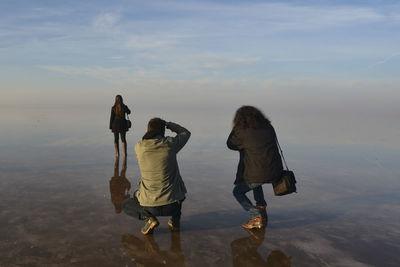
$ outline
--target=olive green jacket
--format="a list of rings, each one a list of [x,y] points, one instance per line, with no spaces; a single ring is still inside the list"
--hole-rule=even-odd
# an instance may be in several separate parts
[[[141,179],[139,183],[139,190],[135,193],[141,206],[147,206],[152,207],[166,205],[181,200],[185,198],[186,188],[180,174],[176,157],[176,155],[183,147],[187,142],[191,134],[188,130],[175,123],[167,122],[166,128],[178,134],[174,137],[169,137],[158,136],[153,139],[145,139],[138,142],[135,146],[135,150],[141,174]]]

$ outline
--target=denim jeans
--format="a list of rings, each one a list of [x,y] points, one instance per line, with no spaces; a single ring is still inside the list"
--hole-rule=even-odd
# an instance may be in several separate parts
[[[257,206],[267,206],[264,196],[262,188],[262,183],[255,183],[251,184],[241,183],[240,184],[236,184],[233,190],[233,194],[239,203],[245,210],[249,212],[249,213],[252,218],[256,217],[261,216],[260,212],[259,211],[256,207]],[[251,190],[253,190],[253,195],[256,202],[256,206],[254,206],[247,196],[245,194]]]

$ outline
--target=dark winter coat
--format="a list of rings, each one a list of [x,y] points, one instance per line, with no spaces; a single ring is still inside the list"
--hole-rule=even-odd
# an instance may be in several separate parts
[[[127,122],[125,116],[125,114],[130,114],[131,112],[129,108],[125,105],[124,106],[124,110],[123,115],[122,117],[117,115],[115,112],[113,107],[111,108],[111,112],[109,128],[113,131],[111,132],[121,132],[128,131],[129,129],[127,126]]]
[[[270,123],[263,123],[257,128],[237,129],[233,129],[228,138],[227,143],[228,148],[239,151],[241,153],[236,176],[235,185],[244,182],[248,184],[257,183],[270,183],[280,178],[283,169],[281,157],[279,153],[276,141],[276,134],[274,129]]]

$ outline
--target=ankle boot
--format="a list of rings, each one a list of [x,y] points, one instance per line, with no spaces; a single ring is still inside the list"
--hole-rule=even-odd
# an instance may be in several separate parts
[[[118,143],[114,143],[115,150],[115,154],[118,159],[119,156],[119,144]]]
[[[267,213],[266,210],[266,206],[256,206],[256,207],[260,213],[263,219],[263,222],[266,223],[268,219]]]
[[[172,232],[179,232],[180,228],[180,220],[178,219],[173,220],[172,217],[170,220],[169,218],[168,225],[169,227]]]
[[[242,227],[246,229],[261,228],[265,227],[262,216],[258,216],[253,218],[249,221],[243,224]]]
[[[152,234],[154,229],[159,225],[159,224],[158,220],[154,217],[149,217],[146,221],[146,222],[141,231],[143,235]]]

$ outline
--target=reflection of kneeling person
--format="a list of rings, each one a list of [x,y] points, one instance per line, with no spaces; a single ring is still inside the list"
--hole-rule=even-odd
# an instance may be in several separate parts
[[[139,142],[135,145],[135,149],[141,174],[141,180],[139,184],[139,190],[135,193],[134,197],[124,201],[123,206],[124,213],[147,222],[142,229],[143,234],[152,233],[153,229],[160,224],[155,216],[172,216],[168,223],[169,227],[173,231],[179,230],[180,224],[181,208],[182,202],[185,197],[186,189],[179,172],[176,155],[183,147],[187,142],[190,136],[190,132],[186,129],[177,124],[170,122],[166,122],[159,118],[154,118],[149,121],[148,125],[147,132]],[[174,137],[165,137],[165,127],[178,134]]]

